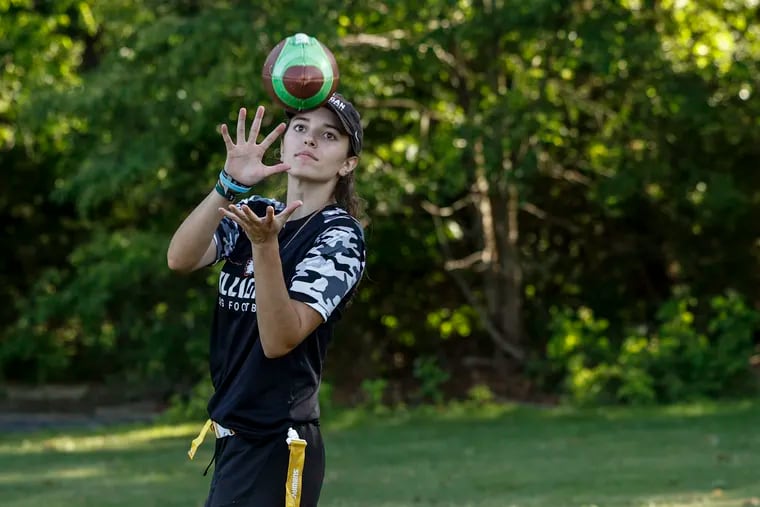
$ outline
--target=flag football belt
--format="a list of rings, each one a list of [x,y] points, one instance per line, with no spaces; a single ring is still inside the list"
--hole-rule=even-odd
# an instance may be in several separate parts
[[[300,438],[298,434],[293,428],[289,428],[287,434],[286,442],[289,449],[289,455],[288,472],[286,478],[285,491],[286,507],[300,507],[303,470],[305,459],[305,449],[307,445],[306,440]],[[224,438],[235,435],[235,431],[224,427],[208,418],[197,437],[192,440],[188,455],[191,460],[194,458],[198,448],[203,442],[208,431],[213,426],[216,438]]]

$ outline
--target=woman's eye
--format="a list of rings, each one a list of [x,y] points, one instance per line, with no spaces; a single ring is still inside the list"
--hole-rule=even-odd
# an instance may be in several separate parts
[[[294,130],[297,132],[302,132],[305,130],[305,126],[302,124],[297,124],[294,126]]]
[[[337,137],[334,133],[330,132],[325,132],[325,134],[324,134],[327,139],[332,140],[337,139]]]

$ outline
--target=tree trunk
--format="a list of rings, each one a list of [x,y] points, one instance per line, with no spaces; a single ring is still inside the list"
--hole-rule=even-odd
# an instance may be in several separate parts
[[[518,240],[519,236],[518,221],[519,196],[517,186],[509,182],[505,185],[498,184],[500,179],[507,178],[507,174],[497,174],[496,178],[488,179],[483,142],[479,137],[474,145],[475,181],[473,187],[473,201],[477,209],[483,233],[483,247],[480,259],[482,263],[482,292],[485,300],[483,308],[479,313],[481,320],[495,344],[501,351],[522,362],[525,356],[522,346],[522,322],[521,318],[522,298],[522,271],[519,259]],[[468,287],[466,292],[473,295],[474,289]],[[512,167],[502,163],[505,171]],[[491,181],[494,179],[498,182],[495,186]]]

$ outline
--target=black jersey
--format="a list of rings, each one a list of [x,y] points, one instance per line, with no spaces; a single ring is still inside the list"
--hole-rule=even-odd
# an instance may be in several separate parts
[[[365,266],[365,243],[361,224],[338,205],[329,205],[315,215],[287,222],[280,233],[279,244],[284,278],[291,298],[307,304],[322,316],[323,323],[294,349],[282,357],[270,359],[265,357],[259,338],[256,308],[255,273],[250,242],[242,229],[231,219],[223,218],[214,236],[217,248],[217,261],[226,260],[219,278],[218,291],[210,340],[210,371],[215,392],[207,406],[212,419],[244,436],[251,438],[263,437],[284,430],[289,423],[314,421],[319,418],[318,390],[321,379],[326,349],[332,337],[334,324],[339,319],[347,301],[359,282]],[[238,206],[245,203],[259,216],[264,216],[266,207],[272,205],[278,214],[286,207],[282,202],[255,196],[239,202]]]

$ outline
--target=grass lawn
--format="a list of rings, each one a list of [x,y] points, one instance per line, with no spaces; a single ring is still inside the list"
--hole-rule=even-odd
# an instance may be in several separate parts
[[[328,468],[320,507],[470,506],[475,507],[558,506],[689,506],[760,507],[760,403],[711,404],[665,408],[588,410],[494,407],[475,411],[455,408],[441,413],[428,409],[378,419],[356,411],[333,416],[324,423]],[[27,434],[9,433],[0,436],[0,503],[3,507],[118,506],[202,506],[210,478],[202,476],[214,443],[207,439],[192,462],[186,456],[187,445],[199,429],[199,424],[162,424]]]

